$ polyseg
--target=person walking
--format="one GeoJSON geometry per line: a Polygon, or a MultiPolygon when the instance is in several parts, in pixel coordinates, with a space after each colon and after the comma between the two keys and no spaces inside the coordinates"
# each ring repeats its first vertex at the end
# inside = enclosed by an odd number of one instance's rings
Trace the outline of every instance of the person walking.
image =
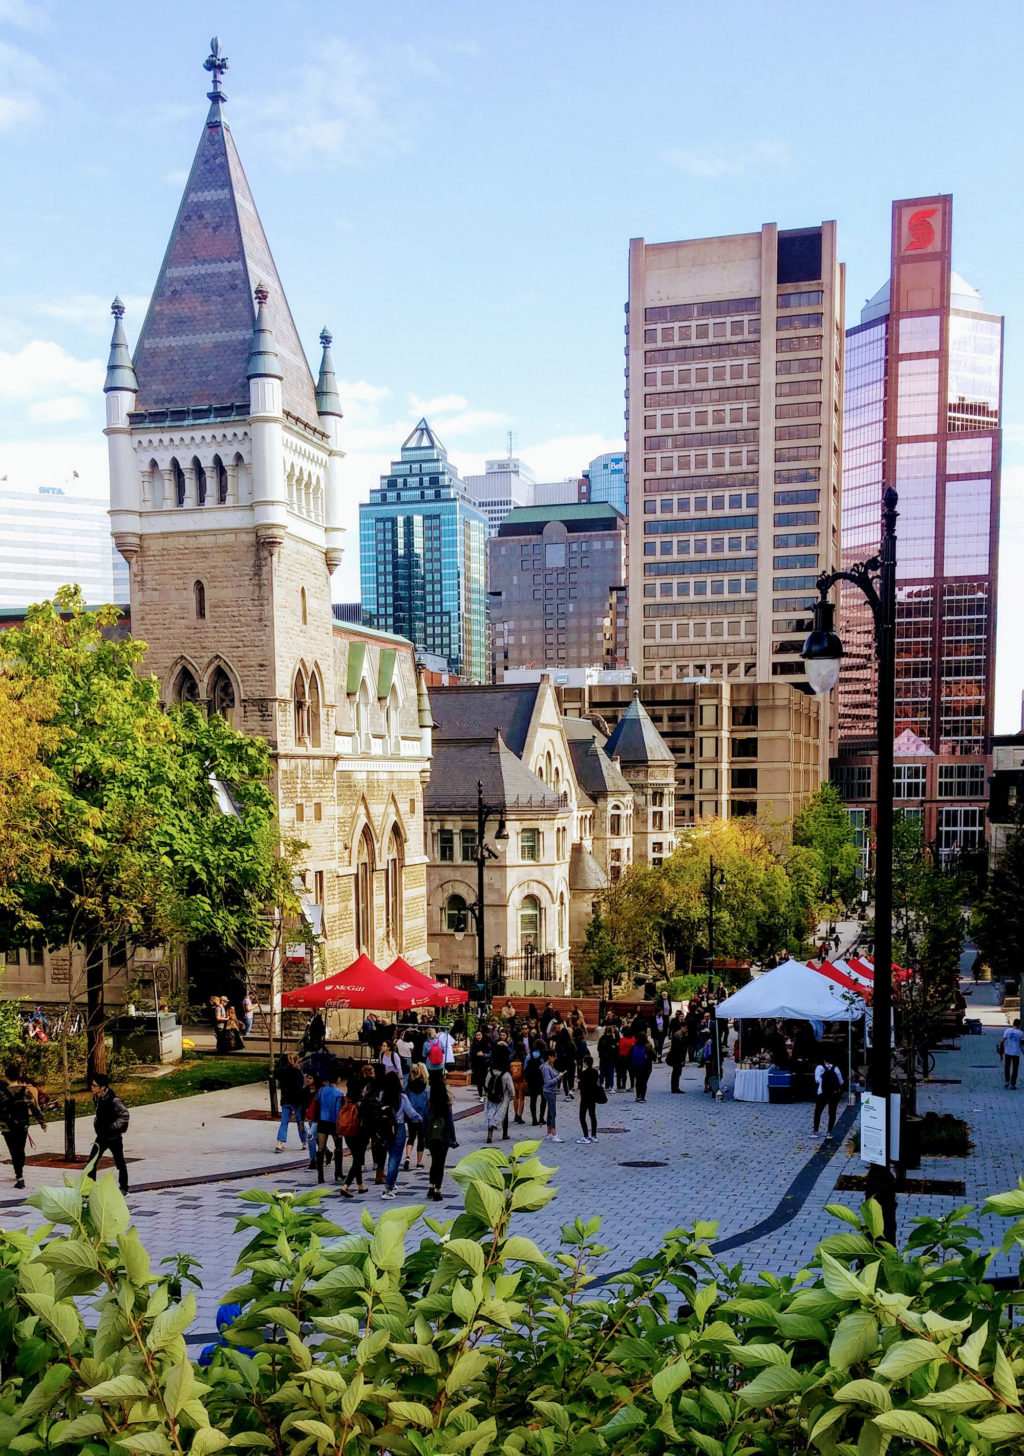
{"type": "Polygon", "coordinates": [[[95,1140],[86,1163],[85,1175],[95,1176],[100,1158],[105,1152],[109,1152],[117,1169],[120,1191],[125,1195],[129,1190],[128,1175],[123,1146],[123,1137],[129,1126],[129,1111],[115,1093],[106,1074],[96,1072],[91,1079],[90,1088],[94,1101],[94,1128],[95,1140]]]}
{"type": "Polygon", "coordinates": [[[244,1035],[250,1035],[253,1027],[256,1004],[254,1000],[247,991],[241,1004],[244,1027],[244,1035]]]}
{"type": "Polygon", "coordinates": [[[635,1099],[638,1103],[646,1103],[646,1093],[654,1061],[654,1051],[648,1036],[644,1034],[636,1039],[631,1055],[631,1063],[634,1075],[636,1092],[635,1099]]]}
{"type": "Polygon", "coordinates": [[[524,1125],[525,1120],[523,1115],[527,1091],[525,1075],[526,1053],[524,1045],[521,1041],[516,1043],[509,1068],[514,1090],[512,1106],[514,1124],[524,1125]]]}
{"type": "Polygon", "coordinates": [[[442,1201],[441,1188],[449,1149],[458,1145],[455,1134],[453,1112],[450,1096],[443,1072],[435,1070],[429,1076],[428,1105],[425,1138],[430,1157],[428,1198],[434,1201],[442,1201]]]}
{"type": "Polygon", "coordinates": [[[216,1048],[219,1052],[226,1050],[225,1043],[225,1036],[227,1024],[227,1002],[225,997],[215,996],[212,1000],[212,1009],[216,1048]]]}
{"type": "Polygon", "coordinates": [[[367,1150],[371,1140],[378,1105],[376,1083],[372,1073],[372,1068],[364,1066],[355,1080],[349,1083],[348,1096],[339,1118],[346,1117],[345,1107],[352,1107],[356,1114],[354,1126],[344,1132],[345,1140],[350,1152],[350,1164],[348,1176],[339,1191],[346,1199],[354,1196],[351,1190],[354,1182],[359,1192],[364,1194],[368,1191],[364,1181],[364,1170],[367,1150]]]}
{"type": "Polygon", "coordinates": [[[544,1084],[543,1069],[545,1064],[541,1044],[533,1046],[525,1064],[524,1073],[526,1089],[530,1100],[531,1122],[533,1126],[541,1125],[543,1118],[537,1114],[544,1108],[544,1084]]]}
{"type": "Polygon", "coordinates": [[[618,1042],[617,1051],[616,1078],[616,1090],[621,1092],[626,1090],[627,1082],[630,1089],[634,1086],[635,1074],[631,1059],[631,1055],[635,1044],[635,1038],[630,1028],[624,1028],[618,1042]]]}
{"type": "Polygon", "coordinates": [[[1004,1077],[1004,1087],[1016,1091],[1022,1044],[1024,1040],[1019,1019],[1014,1019],[1012,1024],[1003,1035],[998,1049],[1003,1059],[1004,1077]]]}
{"type": "Polygon", "coordinates": [[[561,1076],[564,1095],[566,1100],[574,1100],[574,1088],[577,1063],[575,1042],[568,1026],[562,1023],[558,1028],[555,1038],[557,1057],[556,1064],[561,1076]]]}
{"type": "Polygon", "coordinates": [[[404,1079],[404,1069],[393,1040],[387,1040],[381,1047],[379,1061],[385,1076],[391,1071],[404,1079]]]}
{"type": "Polygon", "coordinates": [[[562,1141],[557,1135],[557,1095],[560,1079],[556,1064],[557,1056],[554,1050],[550,1048],[547,1058],[542,1067],[543,1095],[546,1112],[547,1137],[554,1141],[562,1141]]]}
{"type": "Polygon", "coordinates": [[[679,1085],[682,1070],[686,1060],[687,1048],[687,1033],[683,1023],[679,1022],[674,1026],[665,1059],[671,1071],[670,1093],[682,1095],[683,1091],[679,1085]]]}
{"type": "Polygon", "coordinates": [[[26,1081],[20,1065],[13,1063],[6,1068],[0,1090],[0,1131],[9,1151],[14,1173],[14,1188],[24,1188],[24,1166],[30,1122],[34,1118],[43,1132],[47,1125],[42,1115],[34,1086],[26,1081]]]}
{"type": "Polygon", "coordinates": [[[408,1124],[407,1142],[404,1163],[404,1170],[409,1171],[412,1151],[416,1148],[416,1168],[422,1168],[429,1095],[427,1068],[421,1063],[416,1063],[411,1070],[406,1088],[406,1094],[410,1102],[420,1116],[420,1122],[408,1124]]]}
{"type": "Polygon", "coordinates": [[[618,1037],[615,1027],[610,1023],[605,1026],[597,1043],[597,1047],[600,1081],[606,1091],[610,1091],[614,1087],[618,1037]]]}
{"type": "Polygon", "coordinates": [[[813,1127],[815,1134],[819,1131],[822,1112],[827,1105],[828,1111],[827,1136],[831,1136],[834,1130],[836,1114],[844,1082],[841,1072],[830,1057],[824,1056],[821,1063],[815,1069],[816,1094],[813,1127]]]}
{"type": "Polygon", "coordinates": [[[500,1043],[495,1050],[485,1089],[486,1095],[484,1109],[487,1132],[487,1143],[491,1143],[496,1129],[501,1125],[503,1140],[508,1138],[509,1114],[515,1091],[507,1057],[500,1043]]]}
{"type": "Polygon", "coordinates": [[[343,1146],[338,1130],[338,1117],[344,1098],[340,1085],[341,1071],[340,1064],[336,1063],[332,1069],[331,1080],[321,1087],[318,1095],[316,1161],[317,1181],[320,1185],[325,1182],[325,1158],[328,1140],[332,1143],[335,1182],[342,1182],[342,1168],[343,1146]]]}
{"type": "Polygon", "coordinates": [[[481,1103],[485,1100],[485,1087],[490,1059],[491,1051],[490,1045],[482,1030],[478,1028],[471,1043],[469,1056],[471,1080],[481,1103]]]}
{"type": "Polygon", "coordinates": [[[596,1108],[599,1101],[607,1101],[607,1095],[602,1086],[599,1074],[592,1059],[589,1055],[584,1057],[579,1076],[579,1119],[582,1135],[577,1141],[588,1144],[596,1140],[597,1134],[596,1108]],[[590,1129],[589,1136],[587,1129],[589,1120],[590,1129]]]}
{"type": "Polygon", "coordinates": [[[390,1145],[388,1149],[386,1181],[382,1199],[391,1200],[397,1198],[395,1187],[407,1139],[407,1122],[420,1122],[420,1116],[403,1090],[401,1077],[392,1071],[385,1075],[381,1098],[382,1122],[386,1113],[392,1114],[381,1130],[386,1141],[390,1128],[390,1145]]]}
{"type": "Polygon", "coordinates": [[[294,1117],[300,1142],[304,1147],[306,1140],[303,1095],[304,1081],[296,1053],[290,1052],[279,1058],[274,1070],[275,1080],[278,1088],[281,1108],[281,1118],[277,1133],[275,1152],[280,1153],[285,1150],[289,1125],[294,1117]]]}

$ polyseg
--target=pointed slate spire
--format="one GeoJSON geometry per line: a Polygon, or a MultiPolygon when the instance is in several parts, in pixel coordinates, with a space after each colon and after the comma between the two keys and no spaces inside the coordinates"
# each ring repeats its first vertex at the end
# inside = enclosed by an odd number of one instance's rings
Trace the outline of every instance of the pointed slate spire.
{"type": "Polygon", "coordinates": [[[251,379],[263,377],[282,379],[283,377],[266,309],[269,293],[265,283],[259,282],[254,290],[257,312],[248,359],[246,378],[251,379]]]}
{"type": "Polygon", "coordinates": [[[641,701],[639,691],[634,691],[633,701],[614,729],[605,746],[605,752],[610,757],[618,756],[622,764],[631,765],[656,762],[674,763],[674,754],[662,738],[641,701]]]}
{"type": "Polygon", "coordinates": [[[119,297],[115,297],[110,310],[115,319],[108,361],[104,389],[105,393],[120,390],[129,390],[137,394],[138,383],[122,322],[125,306],[119,297]]]}
{"type": "Polygon", "coordinates": [[[317,411],[320,416],[332,415],[340,418],[343,414],[330,350],[332,335],[325,326],[319,335],[322,348],[322,356],[316,392],[317,411]]]}

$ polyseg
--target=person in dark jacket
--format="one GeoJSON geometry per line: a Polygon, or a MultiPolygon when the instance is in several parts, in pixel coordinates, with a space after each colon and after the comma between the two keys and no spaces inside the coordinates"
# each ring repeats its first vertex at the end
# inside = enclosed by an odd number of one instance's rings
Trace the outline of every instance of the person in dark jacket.
{"type": "Polygon", "coordinates": [[[631,1059],[635,1080],[635,1100],[640,1103],[645,1103],[647,1088],[654,1060],[654,1051],[649,1038],[645,1033],[636,1039],[631,1055],[631,1059]]]}
{"type": "Polygon", "coordinates": [[[683,1022],[678,1022],[674,1027],[665,1060],[671,1071],[670,1093],[679,1094],[682,1090],[679,1085],[681,1073],[686,1060],[687,1050],[687,1033],[683,1022]]]}
{"type": "Polygon", "coordinates": [[[485,1100],[484,1089],[487,1077],[491,1053],[491,1045],[481,1029],[477,1029],[469,1049],[470,1070],[472,1082],[481,1103],[485,1100]]]}
{"type": "Polygon", "coordinates": [[[596,1140],[597,1128],[596,1109],[600,1084],[600,1076],[589,1055],[584,1057],[579,1076],[579,1119],[582,1137],[577,1141],[584,1143],[590,1143],[596,1140]],[[588,1118],[591,1130],[588,1135],[588,1118]]]}
{"type": "Polygon", "coordinates": [[[275,1066],[274,1073],[278,1089],[281,1108],[281,1118],[277,1133],[275,1152],[280,1154],[285,1149],[289,1124],[293,1117],[296,1123],[301,1146],[305,1146],[306,1138],[304,1111],[304,1077],[296,1054],[292,1052],[281,1057],[275,1066]]]}
{"type": "Polygon", "coordinates": [[[95,1141],[88,1159],[85,1171],[88,1176],[94,1176],[100,1157],[109,1151],[117,1170],[121,1193],[128,1193],[128,1175],[123,1146],[123,1137],[129,1125],[129,1111],[115,1094],[106,1075],[102,1073],[95,1073],[91,1080],[90,1089],[93,1095],[95,1108],[94,1123],[95,1141]]]}
{"type": "Polygon", "coordinates": [[[441,1188],[449,1149],[458,1145],[455,1133],[452,1106],[443,1070],[435,1069],[429,1073],[428,1107],[426,1121],[425,1138],[430,1157],[428,1198],[434,1201],[442,1201],[441,1188]]]}
{"type": "Polygon", "coordinates": [[[12,1064],[7,1067],[0,1089],[0,1131],[9,1151],[15,1176],[15,1188],[24,1188],[24,1173],[25,1155],[30,1123],[33,1118],[44,1132],[47,1125],[41,1111],[35,1089],[25,1078],[20,1065],[12,1064]]]}
{"type": "Polygon", "coordinates": [[[532,1047],[524,1068],[524,1074],[527,1092],[530,1100],[531,1120],[532,1125],[537,1126],[543,1124],[543,1118],[538,1115],[538,1110],[543,1108],[543,1070],[545,1053],[542,1042],[532,1047]]]}
{"type": "Polygon", "coordinates": [[[600,1072],[600,1080],[605,1089],[609,1091],[614,1087],[618,1040],[618,1034],[614,1026],[607,1023],[597,1042],[597,1050],[600,1072]]]}

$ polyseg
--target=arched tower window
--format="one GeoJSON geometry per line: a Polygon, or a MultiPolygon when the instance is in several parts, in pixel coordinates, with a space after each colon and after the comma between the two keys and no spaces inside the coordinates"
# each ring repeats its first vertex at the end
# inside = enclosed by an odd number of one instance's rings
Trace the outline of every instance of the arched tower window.
{"type": "Polygon", "coordinates": [[[467,926],[468,914],[467,902],[464,897],[458,894],[453,894],[447,900],[442,911],[442,929],[452,932],[465,931],[467,926]]]}
{"type": "Polygon", "coordinates": [[[213,457],[213,468],[216,480],[217,498],[217,503],[222,505],[228,502],[228,476],[226,468],[218,454],[213,457]]]}
{"type": "Polygon", "coordinates": [[[184,473],[177,459],[172,457],[170,467],[174,481],[176,502],[177,506],[183,507],[185,503],[186,485],[184,473]]]}
{"type": "Polygon", "coordinates": [[[251,499],[251,481],[248,468],[241,453],[236,451],[234,462],[236,474],[237,499],[240,504],[247,504],[251,499]]]}
{"type": "Polygon", "coordinates": [[[164,505],[164,478],[163,473],[157,461],[152,459],[149,466],[151,501],[152,506],[156,509],[162,509],[164,505]]]}
{"type": "Polygon", "coordinates": [[[372,888],[374,861],[373,843],[368,830],[364,828],[357,847],[355,886],[355,939],[357,952],[364,952],[373,957],[373,905],[372,888]]]}
{"type": "Polygon", "coordinates": [[[308,623],[307,604],[307,597],[305,588],[303,586],[300,591],[301,621],[304,626],[308,623]]]}
{"type": "Polygon", "coordinates": [[[402,943],[402,919],[403,897],[402,889],[404,856],[403,839],[395,827],[390,833],[387,846],[385,879],[386,931],[389,940],[396,951],[400,950],[402,943]]]}
{"type": "Polygon", "coordinates": [[[564,948],[566,944],[566,905],[564,893],[559,895],[558,908],[558,949],[564,948]]]}
{"type": "Polygon", "coordinates": [[[525,897],[521,903],[519,915],[520,949],[524,951],[530,948],[540,949],[541,910],[539,900],[534,896],[530,895],[525,897]]]}
{"type": "Polygon", "coordinates": [[[195,616],[197,620],[202,620],[206,618],[206,593],[204,583],[200,580],[196,580],[193,587],[194,595],[195,616]]]}
{"type": "Polygon", "coordinates": [[[223,668],[217,667],[210,683],[210,709],[212,713],[221,715],[227,722],[233,725],[236,706],[236,697],[233,683],[223,668]]]}
{"type": "Polygon", "coordinates": [[[296,744],[304,744],[308,739],[308,705],[305,679],[301,669],[296,672],[293,694],[294,736],[296,744]]]}
{"type": "Polygon", "coordinates": [[[193,457],[192,467],[196,484],[196,495],[197,501],[200,506],[206,504],[207,494],[207,479],[205,470],[198,457],[193,457]]]}
{"type": "Polygon", "coordinates": [[[188,668],[183,666],[179,670],[172,684],[170,696],[172,702],[179,704],[197,704],[199,700],[199,691],[197,682],[193,674],[188,668]]]}
{"type": "Polygon", "coordinates": [[[321,696],[318,678],[316,672],[311,672],[308,687],[308,701],[307,720],[308,738],[312,747],[319,748],[321,744],[321,696]]]}

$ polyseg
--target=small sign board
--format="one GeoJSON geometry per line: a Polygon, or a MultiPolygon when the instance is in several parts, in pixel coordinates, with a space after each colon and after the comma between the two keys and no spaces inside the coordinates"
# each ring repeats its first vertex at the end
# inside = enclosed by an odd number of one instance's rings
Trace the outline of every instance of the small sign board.
{"type": "Polygon", "coordinates": [[[289,962],[304,962],[306,959],[306,946],[302,943],[286,945],[286,960],[289,962]]]}
{"type": "Polygon", "coordinates": [[[861,1135],[860,1158],[865,1163],[886,1165],[886,1108],[884,1099],[870,1093],[864,1093],[861,1099],[861,1114],[860,1129],[861,1135]]]}

